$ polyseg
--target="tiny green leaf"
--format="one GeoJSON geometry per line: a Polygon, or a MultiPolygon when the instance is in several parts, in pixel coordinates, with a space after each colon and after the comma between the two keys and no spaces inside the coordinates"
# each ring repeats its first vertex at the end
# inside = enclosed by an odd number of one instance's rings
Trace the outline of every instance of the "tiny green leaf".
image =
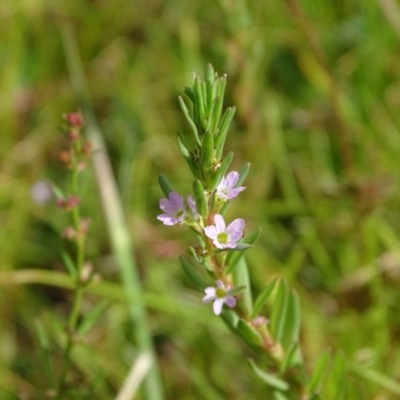
{"type": "Polygon", "coordinates": [[[213,99],[215,95],[215,73],[213,68],[211,64],[208,64],[206,74],[207,95],[207,104],[209,108],[212,103],[213,99]]]}
{"type": "Polygon", "coordinates": [[[240,168],[239,175],[239,179],[236,185],[234,186],[238,187],[241,186],[244,181],[246,178],[250,169],[251,164],[249,163],[245,163],[241,169],[240,168]]]}
{"type": "Polygon", "coordinates": [[[243,320],[241,318],[238,322],[236,330],[237,330],[237,332],[240,336],[245,342],[245,343],[251,347],[255,346],[262,347],[263,342],[262,338],[257,330],[252,326],[243,320]]]}
{"type": "Polygon", "coordinates": [[[251,287],[247,264],[245,259],[241,258],[237,265],[232,274],[233,275],[233,279],[235,286],[245,286],[245,290],[243,292],[243,297],[240,303],[242,307],[243,307],[247,314],[251,315],[253,306],[252,297],[251,287]]]}
{"type": "Polygon", "coordinates": [[[299,339],[301,320],[300,315],[300,307],[298,297],[294,291],[290,291],[288,294],[288,300],[286,318],[283,337],[282,341],[285,348],[289,346],[294,342],[297,342],[299,339]]]}
{"type": "Polygon", "coordinates": [[[328,363],[330,357],[328,353],[325,353],[321,355],[317,361],[313,370],[311,378],[307,386],[307,388],[308,392],[312,393],[318,390],[321,384],[323,378],[326,371],[326,367],[328,363]]]}
{"type": "Polygon", "coordinates": [[[63,250],[61,253],[61,256],[64,264],[69,273],[74,279],[77,277],[77,273],[76,269],[75,264],[71,257],[67,252],[63,250]]]}
{"type": "Polygon", "coordinates": [[[187,260],[182,257],[180,257],[180,261],[183,269],[187,276],[198,289],[203,290],[207,287],[210,286],[206,280],[198,274],[196,270],[194,268],[187,260]]]}
{"type": "Polygon", "coordinates": [[[255,302],[253,312],[251,316],[252,319],[256,318],[265,304],[276,285],[277,279],[275,279],[267,285],[257,298],[255,302]]]}
{"type": "Polygon", "coordinates": [[[289,294],[287,283],[282,280],[278,282],[276,295],[274,299],[271,318],[271,322],[270,326],[271,332],[275,340],[279,343],[281,343],[283,337],[286,319],[287,317],[288,302],[289,294]]]}
{"type": "Polygon", "coordinates": [[[189,124],[192,130],[192,132],[198,145],[200,146],[201,144],[201,140],[200,142],[198,131],[196,126],[191,117],[188,109],[184,101],[180,95],[178,98],[178,100],[185,117],[189,124]]]}
{"type": "Polygon", "coordinates": [[[216,150],[216,155],[217,161],[221,159],[224,147],[225,141],[229,127],[235,113],[236,109],[235,107],[228,107],[225,111],[220,123],[218,135],[215,142],[216,150]]]}
{"type": "Polygon", "coordinates": [[[189,151],[186,147],[183,141],[183,139],[180,133],[178,133],[178,145],[182,155],[183,155],[191,171],[195,177],[199,177],[199,172],[197,168],[197,166],[191,155],[189,151]]]}
{"type": "Polygon", "coordinates": [[[274,400],[289,400],[289,398],[281,392],[279,391],[274,391],[274,400]]]}
{"type": "Polygon", "coordinates": [[[257,241],[261,234],[262,229],[260,227],[258,230],[252,233],[243,239],[237,244],[245,244],[251,247],[244,247],[241,252],[229,252],[229,253],[226,260],[226,264],[228,265],[227,272],[228,274],[233,272],[236,267],[236,266],[241,259],[244,255],[244,251],[253,246],[253,244],[257,241]]]}
{"type": "Polygon", "coordinates": [[[227,309],[223,309],[220,315],[222,319],[223,319],[225,323],[234,334],[237,334],[237,327],[239,320],[239,318],[235,312],[231,310],[227,309]]]}
{"type": "Polygon", "coordinates": [[[202,144],[201,153],[201,165],[203,169],[208,170],[209,170],[212,164],[214,157],[214,138],[211,132],[206,132],[204,135],[202,144]]]}
{"type": "Polygon", "coordinates": [[[294,342],[285,353],[284,359],[283,360],[280,366],[280,373],[283,374],[288,368],[292,366],[295,359],[296,353],[299,352],[299,346],[297,342],[294,342]]]}
{"type": "Polygon", "coordinates": [[[194,107],[198,110],[199,120],[200,121],[196,121],[198,127],[204,129],[205,125],[205,103],[203,97],[201,86],[201,82],[199,78],[195,77],[193,89],[195,98],[195,103],[194,107]]]}
{"type": "Polygon", "coordinates": [[[204,189],[201,182],[198,179],[193,182],[193,192],[195,200],[197,210],[203,217],[207,217],[208,215],[208,203],[206,198],[204,189]]]}
{"type": "Polygon", "coordinates": [[[183,90],[184,94],[186,94],[186,96],[190,99],[193,104],[195,103],[195,99],[194,94],[192,88],[188,87],[185,87],[183,90]]]}
{"type": "Polygon", "coordinates": [[[202,264],[204,263],[204,259],[200,256],[192,246],[189,246],[188,251],[192,256],[195,260],[197,262],[200,264],[202,264]]]}
{"type": "Polygon", "coordinates": [[[100,317],[103,312],[107,306],[108,305],[107,301],[104,300],[101,302],[92,309],[86,316],[81,323],[78,328],[79,335],[83,335],[90,330],[90,329],[100,317]]]}
{"type": "Polygon", "coordinates": [[[209,120],[209,128],[213,135],[216,135],[220,120],[223,104],[223,97],[217,96],[213,101],[213,102],[210,113],[209,120]]]}
{"type": "Polygon", "coordinates": [[[283,380],[274,375],[263,370],[257,366],[253,360],[249,359],[248,361],[250,365],[250,366],[256,375],[265,382],[269,386],[282,391],[287,391],[289,388],[289,384],[283,380]]]}
{"type": "Polygon", "coordinates": [[[172,191],[173,193],[173,189],[168,179],[164,174],[160,174],[158,178],[158,180],[160,187],[167,198],[172,191]]]}

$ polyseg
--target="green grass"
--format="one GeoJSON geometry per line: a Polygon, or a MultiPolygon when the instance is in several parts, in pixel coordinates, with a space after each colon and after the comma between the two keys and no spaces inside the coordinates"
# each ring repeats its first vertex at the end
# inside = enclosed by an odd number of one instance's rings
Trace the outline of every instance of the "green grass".
{"type": "MultiPolygon", "coordinates": [[[[302,313],[302,346],[310,368],[324,350],[343,354],[349,365],[347,399],[395,399],[399,397],[400,361],[399,329],[400,172],[399,21],[395,18],[400,8],[394,0],[372,2],[303,0],[282,2],[222,1],[183,2],[179,1],[65,1],[53,2],[20,0],[5,2],[0,7],[0,284],[0,399],[40,398],[49,386],[37,346],[36,324],[39,320],[50,338],[55,368],[59,367],[60,340],[72,296],[67,275],[58,275],[63,269],[59,251],[68,246],[59,236],[66,223],[65,215],[52,204],[42,206],[34,203],[29,192],[36,181],[49,180],[64,188],[68,181],[58,157],[66,142],[59,130],[62,113],[75,110],[80,103],[72,84],[60,29],[66,21],[73,27],[93,108],[108,151],[123,209],[143,292],[138,301],[146,306],[149,328],[153,336],[166,399],[262,399],[266,388],[252,373],[245,358],[255,357],[201,302],[201,294],[193,289],[180,267],[178,258],[193,241],[182,227],[167,228],[156,220],[161,192],[156,179],[164,172],[179,192],[190,192],[192,181],[184,160],[180,157],[175,132],[190,132],[176,100],[185,85],[190,85],[193,70],[202,75],[209,61],[219,73],[228,75],[226,104],[238,107],[226,148],[235,152],[234,168],[252,162],[245,189],[229,212],[229,218],[245,217],[248,233],[261,225],[263,233],[255,248],[246,253],[254,289],[259,291],[276,276],[286,278],[299,294],[302,313]]],[[[94,399],[114,399],[140,352],[133,334],[138,331],[127,306],[120,270],[112,257],[113,249],[102,208],[93,167],[84,175],[83,213],[93,219],[86,253],[104,282],[86,295],[84,313],[106,298],[109,306],[73,357],[74,368],[80,372],[83,386],[93,384],[94,399]]]]}

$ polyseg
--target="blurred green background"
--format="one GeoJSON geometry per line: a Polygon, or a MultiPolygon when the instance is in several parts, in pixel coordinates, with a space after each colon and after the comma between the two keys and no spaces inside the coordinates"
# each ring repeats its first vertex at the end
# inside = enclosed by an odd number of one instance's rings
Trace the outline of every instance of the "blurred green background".
{"type": "MultiPolygon", "coordinates": [[[[202,294],[195,291],[181,269],[177,259],[194,240],[182,227],[165,227],[156,220],[161,192],[156,181],[159,173],[167,175],[178,192],[189,194],[192,178],[177,147],[176,131],[189,131],[176,101],[184,86],[190,85],[193,71],[202,76],[209,61],[220,74],[228,74],[226,106],[235,105],[238,111],[225,149],[235,151],[234,167],[239,168],[247,161],[253,163],[244,191],[229,209],[229,218],[245,217],[248,232],[261,225],[263,233],[255,248],[247,253],[255,293],[277,276],[284,278],[299,292],[302,311],[302,347],[310,368],[323,350],[342,351],[349,364],[347,399],[399,399],[382,378],[400,381],[400,213],[399,169],[400,151],[400,3],[396,0],[358,1],[352,0],[220,1],[103,0],[71,1],[15,0],[0,3],[0,399],[39,399],[36,388],[46,390],[35,333],[35,321],[39,318],[57,344],[60,325],[65,321],[72,294],[68,290],[41,284],[37,274],[31,275],[30,284],[17,284],[12,273],[23,270],[63,271],[60,250],[73,248],[58,236],[67,222],[65,214],[41,196],[40,182],[54,182],[62,188],[67,178],[58,157],[66,142],[59,130],[62,114],[77,109],[78,103],[71,84],[60,30],[65,23],[73,27],[98,122],[103,133],[124,206],[140,272],[167,399],[264,399],[265,387],[249,370],[246,358],[255,357],[201,302],[202,294]],[[361,377],[366,366],[380,372],[381,379],[361,377]]],[[[90,331],[86,344],[74,355],[74,362],[87,382],[96,381],[94,399],[112,399],[120,388],[136,354],[128,311],[116,294],[87,295],[84,310],[106,298],[109,304],[100,321],[90,331]]],[[[92,221],[87,254],[104,282],[120,282],[120,276],[112,257],[93,170],[84,175],[82,208],[92,221]]]]}

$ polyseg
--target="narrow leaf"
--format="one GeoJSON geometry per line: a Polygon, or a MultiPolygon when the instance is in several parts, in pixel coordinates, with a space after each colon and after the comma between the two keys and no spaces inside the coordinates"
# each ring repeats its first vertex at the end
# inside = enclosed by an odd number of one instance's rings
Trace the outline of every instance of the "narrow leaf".
{"type": "Polygon", "coordinates": [[[325,353],[321,355],[317,361],[312,374],[310,381],[307,386],[307,388],[308,392],[312,393],[319,390],[322,380],[326,371],[326,367],[329,360],[329,353],[325,353]]]}
{"type": "Polygon", "coordinates": [[[250,281],[247,264],[244,258],[243,258],[238,262],[237,266],[233,272],[233,280],[236,286],[244,286],[245,290],[243,292],[243,298],[240,303],[244,308],[245,312],[249,315],[251,315],[253,306],[251,288],[250,281]]]}
{"type": "Polygon", "coordinates": [[[213,101],[213,105],[210,112],[209,119],[210,132],[212,132],[214,136],[215,135],[217,134],[217,131],[221,117],[222,110],[223,106],[223,97],[217,96],[213,101]]]}
{"type": "Polygon", "coordinates": [[[254,304],[253,312],[251,316],[251,320],[257,317],[265,304],[276,285],[277,279],[275,279],[267,285],[257,298],[254,304]]]}
{"type": "Polygon", "coordinates": [[[213,133],[207,132],[204,134],[201,151],[201,165],[203,169],[208,170],[209,170],[212,164],[212,162],[214,158],[214,138],[212,134],[213,133]]]}
{"type": "Polygon", "coordinates": [[[282,340],[285,349],[289,346],[291,346],[293,342],[297,342],[299,339],[301,321],[300,314],[300,307],[298,297],[294,291],[290,291],[288,295],[288,303],[287,308],[286,319],[284,329],[284,334],[282,340]]]}
{"type": "Polygon", "coordinates": [[[184,101],[180,95],[178,98],[178,100],[185,117],[189,124],[196,141],[199,146],[201,145],[201,141],[200,141],[198,133],[197,128],[191,117],[188,109],[184,101]]]}
{"type": "Polygon", "coordinates": [[[236,185],[236,187],[240,187],[246,178],[250,169],[251,164],[249,163],[245,163],[241,169],[240,168],[239,175],[239,179],[236,185]]]}
{"type": "Polygon", "coordinates": [[[196,121],[197,125],[203,129],[204,129],[205,125],[205,106],[203,96],[202,94],[201,83],[198,77],[195,77],[193,89],[194,90],[195,102],[194,107],[197,111],[199,116],[199,121],[196,121]]]}
{"type": "Polygon", "coordinates": [[[195,99],[194,94],[192,88],[189,87],[185,87],[183,90],[184,94],[190,99],[193,104],[195,103],[195,99]]]}
{"type": "Polygon", "coordinates": [[[201,277],[188,261],[182,257],[180,257],[180,261],[183,269],[187,276],[198,289],[203,290],[207,287],[210,286],[208,282],[202,277],[201,277]]]}
{"type": "Polygon", "coordinates": [[[271,332],[275,340],[279,343],[281,343],[284,332],[285,325],[287,314],[289,292],[285,281],[282,280],[278,282],[277,291],[273,304],[273,308],[272,311],[270,329],[271,327],[271,332]]]}
{"type": "Polygon", "coordinates": [[[195,177],[199,177],[199,172],[196,164],[191,155],[189,151],[186,147],[183,141],[183,139],[180,133],[178,133],[178,145],[182,155],[183,155],[191,171],[195,177]]]}
{"type": "Polygon", "coordinates": [[[218,135],[216,139],[215,145],[216,147],[216,155],[217,161],[221,159],[224,147],[225,141],[229,128],[231,122],[234,116],[236,109],[235,107],[228,107],[225,111],[220,123],[218,135]]]}
{"type": "Polygon", "coordinates": [[[247,344],[251,347],[255,346],[262,347],[263,341],[262,343],[262,338],[257,330],[246,322],[244,320],[240,319],[238,322],[236,330],[237,330],[237,333],[245,342],[247,344]]]}
{"type": "Polygon", "coordinates": [[[198,179],[193,182],[193,192],[196,204],[197,211],[204,217],[208,217],[208,203],[206,198],[204,189],[202,183],[198,179]]]}
{"type": "Polygon", "coordinates": [[[289,387],[288,383],[272,374],[269,373],[261,369],[257,366],[253,360],[249,359],[248,361],[250,365],[250,366],[256,375],[260,378],[269,386],[282,391],[286,391],[290,388],[289,387]]]}
{"type": "Polygon", "coordinates": [[[226,260],[226,265],[228,265],[227,272],[228,274],[233,272],[236,267],[238,263],[244,255],[244,251],[249,248],[253,246],[253,244],[257,241],[261,234],[262,229],[258,227],[258,230],[252,233],[240,241],[241,244],[246,244],[251,246],[246,248],[245,247],[242,251],[236,252],[229,252],[229,253],[226,260]]]}
{"type": "Polygon", "coordinates": [[[54,370],[51,364],[50,353],[50,344],[48,336],[44,327],[42,323],[38,320],[36,320],[35,323],[36,332],[41,352],[41,357],[43,361],[47,377],[47,379],[52,383],[48,386],[54,386],[55,388],[56,383],[56,379],[54,374],[54,370]]]}
{"type": "Polygon", "coordinates": [[[71,257],[68,253],[63,250],[61,253],[61,256],[64,264],[70,275],[75,279],[76,279],[77,275],[75,264],[71,257]]]}
{"type": "Polygon", "coordinates": [[[172,191],[173,193],[173,189],[168,179],[164,174],[160,174],[158,178],[158,180],[160,187],[167,198],[172,191]]]}
{"type": "Polygon", "coordinates": [[[234,334],[237,334],[237,326],[240,319],[234,311],[227,309],[223,309],[220,315],[222,319],[223,319],[225,323],[234,334]]]}
{"type": "Polygon", "coordinates": [[[104,300],[97,305],[88,313],[80,324],[78,328],[79,335],[83,335],[90,330],[90,329],[96,322],[104,311],[108,304],[107,301],[104,300]]]}

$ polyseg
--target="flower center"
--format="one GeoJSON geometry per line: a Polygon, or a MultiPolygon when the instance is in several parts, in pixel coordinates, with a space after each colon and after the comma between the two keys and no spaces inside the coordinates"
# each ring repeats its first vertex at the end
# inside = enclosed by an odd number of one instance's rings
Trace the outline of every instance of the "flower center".
{"type": "Polygon", "coordinates": [[[224,298],[226,297],[226,293],[225,289],[221,288],[217,288],[215,294],[217,298],[224,298]]]}
{"type": "Polygon", "coordinates": [[[184,211],[182,210],[178,210],[180,211],[175,212],[175,218],[180,218],[184,213],[184,211]]]}
{"type": "Polygon", "coordinates": [[[228,241],[228,235],[224,232],[222,232],[218,234],[217,237],[218,242],[222,244],[226,244],[228,241]]]}

